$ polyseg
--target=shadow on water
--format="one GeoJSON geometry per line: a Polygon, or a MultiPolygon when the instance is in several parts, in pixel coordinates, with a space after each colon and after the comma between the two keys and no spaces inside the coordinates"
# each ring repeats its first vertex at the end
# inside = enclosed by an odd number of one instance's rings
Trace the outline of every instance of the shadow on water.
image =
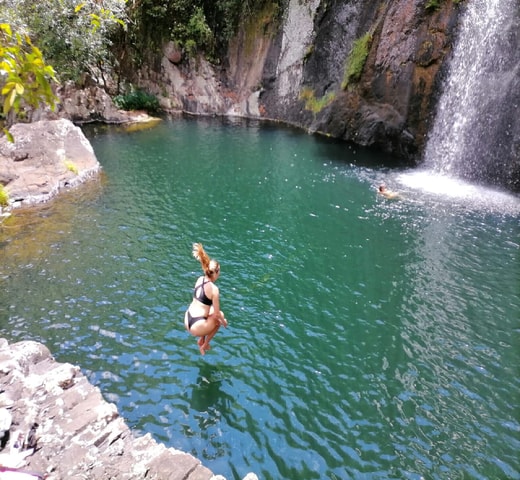
{"type": "Polygon", "coordinates": [[[213,366],[207,363],[204,363],[200,366],[195,386],[192,391],[190,402],[191,408],[201,413],[207,412],[211,409],[219,411],[218,405],[225,404],[225,396],[221,390],[222,384],[226,376],[224,372],[225,367],[219,366],[213,366]]]}

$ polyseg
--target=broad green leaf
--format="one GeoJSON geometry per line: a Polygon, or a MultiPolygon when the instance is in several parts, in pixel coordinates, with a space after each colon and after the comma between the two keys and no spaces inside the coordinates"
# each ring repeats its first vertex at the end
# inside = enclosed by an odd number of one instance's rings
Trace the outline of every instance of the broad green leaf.
{"type": "Polygon", "coordinates": [[[3,111],[4,115],[7,115],[9,111],[10,111],[12,107],[13,109],[14,99],[16,95],[16,91],[13,89],[5,98],[3,107],[3,111]]]}
{"type": "Polygon", "coordinates": [[[32,46],[32,53],[38,56],[39,57],[43,57],[41,50],[37,47],[33,45],[32,46]]]}

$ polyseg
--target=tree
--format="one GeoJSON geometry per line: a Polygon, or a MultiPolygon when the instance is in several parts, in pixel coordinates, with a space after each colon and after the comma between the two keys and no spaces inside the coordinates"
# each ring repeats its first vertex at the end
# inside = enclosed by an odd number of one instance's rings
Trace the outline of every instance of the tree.
{"type": "Polygon", "coordinates": [[[215,60],[226,50],[228,42],[237,31],[240,24],[255,16],[267,6],[273,12],[281,12],[282,4],[287,0],[141,0],[131,2],[128,7],[129,31],[122,42],[121,48],[131,48],[134,62],[139,66],[145,59],[140,56],[145,54],[148,62],[150,53],[160,52],[162,44],[168,40],[172,40],[182,47],[188,55],[203,53],[210,59],[215,60]]]}
{"type": "Polygon", "coordinates": [[[80,82],[85,73],[102,82],[106,70],[110,70],[114,64],[111,36],[119,28],[126,26],[125,0],[77,0],[73,1],[57,0],[0,0],[6,3],[2,13],[7,17],[12,25],[19,25],[31,32],[31,37],[54,67],[60,80],[72,80],[80,82]]]}
{"type": "Polygon", "coordinates": [[[44,62],[42,51],[53,62],[62,79],[76,79],[86,72],[103,75],[103,64],[110,56],[110,43],[109,32],[116,26],[126,26],[124,8],[127,0],[106,0],[101,4],[95,0],[89,0],[78,4],[74,7],[62,0],[45,0],[37,2],[30,0],[0,0],[2,4],[2,18],[8,20],[0,24],[0,91],[3,103],[3,114],[6,119],[6,127],[2,130],[12,142],[12,137],[8,130],[17,116],[21,116],[29,108],[36,108],[44,103],[54,108],[57,100],[52,89],[53,82],[57,82],[57,74],[53,67],[44,62]],[[34,44],[31,37],[36,38],[39,48],[34,44]]]}
{"type": "Polygon", "coordinates": [[[54,108],[56,99],[52,91],[51,83],[56,80],[55,73],[53,67],[45,63],[41,52],[31,41],[30,37],[26,34],[13,32],[9,24],[1,23],[0,28],[0,80],[1,94],[3,98],[3,113],[7,120],[7,126],[2,129],[11,141],[14,141],[8,130],[15,118],[25,106],[37,107],[41,104],[47,104],[54,108]]]}

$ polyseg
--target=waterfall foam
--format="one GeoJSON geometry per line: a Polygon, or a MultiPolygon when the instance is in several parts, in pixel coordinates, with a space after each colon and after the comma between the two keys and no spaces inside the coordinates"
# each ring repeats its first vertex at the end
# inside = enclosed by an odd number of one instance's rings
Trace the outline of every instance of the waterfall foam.
{"type": "Polygon", "coordinates": [[[520,182],[520,124],[518,117],[520,102],[520,50],[518,46],[520,35],[520,14],[517,0],[474,0],[466,4],[446,83],[438,105],[435,123],[430,133],[424,155],[424,166],[438,173],[493,185],[512,187],[515,191],[520,189],[514,182],[520,182]]]}
{"type": "Polygon", "coordinates": [[[515,216],[520,216],[520,202],[519,198],[509,193],[489,187],[485,187],[459,178],[424,169],[414,169],[397,175],[392,181],[400,185],[400,190],[407,199],[418,200],[419,196],[410,194],[410,191],[421,191],[420,197],[421,201],[433,200],[437,203],[443,202],[450,209],[464,208],[475,211],[500,213],[515,216]]]}

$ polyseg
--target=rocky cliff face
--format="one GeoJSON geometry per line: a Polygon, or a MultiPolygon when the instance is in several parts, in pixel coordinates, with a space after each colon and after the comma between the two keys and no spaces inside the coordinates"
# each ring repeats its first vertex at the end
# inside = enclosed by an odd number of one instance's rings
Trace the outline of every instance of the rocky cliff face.
{"type": "Polygon", "coordinates": [[[149,68],[141,70],[133,80],[160,97],[164,108],[179,109],[198,114],[239,115],[272,119],[293,124],[313,132],[318,132],[364,145],[377,147],[410,160],[416,159],[423,147],[436,101],[436,93],[444,62],[449,55],[460,9],[452,0],[441,1],[437,10],[427,9],[428,0],[361,1],[345,0],[288,0],[282,21],[278,21],[268,5],[255,20],[243,25],[236,39],[231,42],[225,63],[217,68],[202,60],[189,61],[178,55],[171,56],[171,45],[165,46],[159,71],[149,68]],[[366,34],[371,38],[365,64],[359,79],[345,87],[344,80],[349,56],[356,40],[366,34]]]}
{"type": "MultiPolygon", "coordinates": [[[[311,130],[319,130],[331,135],[365,145],[374,145],[403,157],[410,158],[422,148],[436,98],[435,90],[443,61],[450,50],[452,27],[457,17],[457,12],[449,1],[438,13],[428,15],[424,6],[425,2],[414,0],[402,0],[395,2],[381,2],[378,8],[368,2],[362,2],[356,13],[339,9],[343,16],[350,14],[358,23],[350,33],[350,39],[343,48],[346,55],[352,47],[352,41],[370,31],[372,40],[364,68],[358,82],[344,89],[340,86],[345,68],[345,61],[341,62],[341,58],[334,59],[333,49],[329,55],[330,61],[312,63],[312,57],[307,63],[305,80],[312,86],[320,88],[315,96],[326,94],[333,88],[336,95],[329,108],[320,111],[311,123],[311,130]],[[323,63],[330,64],[330,73],[326,78],[333,79],[333,83],[326,84],[319,66],[323,63]]],[[[339,37],[342,23],[333,7],[331,12],[323,12],[323,21],[331,25],[323,32],[338,31],[339,37]]],[[[315,51],[327,50],[324,46],[315,51]]]]}

